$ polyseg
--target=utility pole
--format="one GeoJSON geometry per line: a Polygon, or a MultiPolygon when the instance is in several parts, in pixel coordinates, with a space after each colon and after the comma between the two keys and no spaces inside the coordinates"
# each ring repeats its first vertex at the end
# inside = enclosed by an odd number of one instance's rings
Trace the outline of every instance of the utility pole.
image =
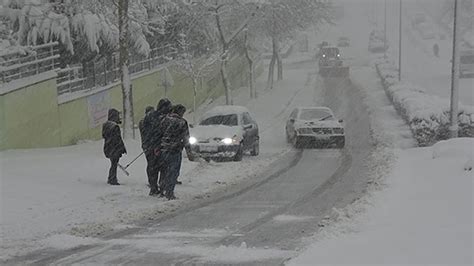
{"type": "Polygon", "coordinates": [[[460,57],[459,52],[460,45],[459,22],[459,16],[460,6],[457,0],[455,0],[454,5],[454,11],[453,34],[453,44],[452,65],[451,88],[451,103],[450,107],[451,121],[449,129],[450,134],[450,138],[458,138],[458,114],[459,94],[458,90],[459,82],[459,61],[460,57]]]}
{"type": "Polygon", "coordinates": [[[386,51],[387,45],[386,46],[387,38],[386,30],[387,26],[387,0],[385,0],[384,3],[384,59],[388,58],[387,57],[386,51]]]}
{"type": "Polygon", "coordinates": [[[399,0],[399,68],[398,78],[399,82],[401,81],[402,63],[402,0],[399,0]]]}
{"type": "Polygon", "coordinates": [[[375,22],[375,27],[377,30],[378,26],[378,13],[377,2],[379,1],[375,0],[374,1],[374,5],[372,6],[374,6],[375,22]]]}
{"type": "Polygon", "coordinates": [[[129,24],[129,0],[118,0],[119,45],[119,66],[121,78],[121,84],[123,107],[123,133],[124,137],[128,139],[133,138],[134,134],[134,124],[132,111],[133,107],[131,82],[129,70],[129,49],[128,42],[130,37],[129,24]]]}

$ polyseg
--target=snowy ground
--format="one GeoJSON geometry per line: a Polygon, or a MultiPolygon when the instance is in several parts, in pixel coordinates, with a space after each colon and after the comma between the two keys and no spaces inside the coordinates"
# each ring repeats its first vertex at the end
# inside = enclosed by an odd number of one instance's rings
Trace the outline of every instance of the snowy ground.
{"type": "MultiPolygon", "coordinates": [[[[133,239],[99,239],[103,233],[137,227],[134,222],[149,218],[153,219],[178,210],[188,204],[258,175],[268,168],[278,168],[277,160],[287,156],[293,156],[292,151],[285,142],[283,124],[296,98],[300,104],[318,102],[319,95],[307,93],[318,83],[310,63],[306,68],[285,70],[286,79],[269,92],[263,89],[264,74],[258,82],[259,100],[249,100],[245,89],[236,92],[235,103],[247,106],[259,122],[261,133],[261,155],[256,158],[245,157],[242,163],[191,163],[184,160],[182,180],[184,184],[177,188],[178,201],[170,202],[147,196],[144,158],[130,167],[131,177],[119,176],[120,188],[105,185],[108,162],[102,156],[102,142],[90,142],[74,146],[53,149],[8,151],[0,152],[1,178],[1,259],[12,255],[46,247],[65,249],[104,241],[113,246],[133,242],[155,251],[205,255],[209,261],[241,262],[278,257],[292,256],[291,252],[262,248],[258,249],[248,248],[244,242],[240,247],[223,246],[217,249],[200,246],[184,247],[188,240],[173,241],[180,238],[210,239],[222,237],[226,232],[215,230],[195,232],[162,232],[158,235],[133,235],[133,239]]],[[[336,209],[315,239],[308,239],[312,246],[289,264],[386,263],[472,263],[472,172],[464,172],[463,167],[468,160],[443,156],[444,152],[453,153],[443,147],[437,158],[433,159],[431,148],[400,150],[413,145],[409,129],[399,117],[384,94],[374,70],[369,64],[367,48],[368,34],[360,31],[367,18],[354,11],[348,18],[354,20],[351,25],[323,29],[318,33],[334,42],[339,36],[349,36],[353,44],[342,52],[351,66],[351,77],[356,91],[350,93],[361,94],[369,110],[371,122],[370,127],[378,150],[367,161],[371,170],[368,194],[346,208],[336,209]]],[[[312,216],[282,214],[274,217],[275,223],[312,222],[312,216]]],[[[122,159],[122,163],[129,162],[140,150],[138,141],[128,141],[127,146],[130,155],[122,159]]],[[[303,54],[287,61],[296,65],[303,58],[311,58],[312,54],[303,54]]],[[[201,113],[214,105],[224,103],[222,98],[202,108],[201,113]]],[[[347,105],[339,108],[347,111],[350,99],[342,97],[347,105]]],[[[123,252],[112,248],[111,252],[123,252]]]]}
{"type": "Polygon", "coordinates": [[[325,230],[326,233],[319,236],[317,242],[287,265],[291,265],[338,264],[409,264],[424,265],[431,264],[454,265],[473,265],[473,216],[474,212],[472,194],[474,188],[473,171],[464,171],[464,164],[474,153],[474,139],[464,139],[441,143],[443,152],[433,159],[433,147],[396,150],[398,160],[382,189],[374,191],[351,208],[366,209],[365,213],[348,218],[343,218],[337,223],[325,230]]]}
{"type": "MultiPolygon", "coordinates": [[[[347,207],[340,209],[334,209],[333,214],[327,217],[328,221],[318,234],[306,240],[308,247],[298,256],[287,263],[289,265],[335,265],[346,264],[355,265],[408,264],[423,265],[432,264],[453,265],[458,264],[473,265],[473,231],[473,172],[463,170],[473,164],[474,139],[465,139],[442,143],[438,146],[427,148],[411,148],[414,144],[410,131],[391,105],[385,94],[375,71],[363,58],[369,58],[365,51],[354,55],[366,44],[365,37],[354,28],[353,34],[347,32],[354,42],[352,47],[345,52],[346,56],[355,58],[351,70],[351,80],[365,97],[371,118],[372,131],[377,142],[381,162],[372,166],[371,179],[367,195],[347,207]]],[[[353,18],[346,18],[354,25],[364,25],[361,20],[366,18],[357,16],[355,10],[353,18]]],[[[413,77],[422,71],[415,68],[411,70],[413,77]]],[[[337,33],[330,31],[326,32],[329,39],[337,33]]],[[[413,55],[412,61],[417,61],[418,55],[413,55]]],[[[425,76],[419,80],[430,80],[425,76]]],[[[429,74],[436,77],[436,71],[429,74]]],[[[433,93],[439,92],[435,86],[433,93]]]]}
{"type": "MultiPolygon", "coordinates": [[[[259,124],[261,140],[261,154],[257,157],[245,157],[241,163],[192,163],[184,160],[181,180],[184,185],[176,187],[179,200],[169,202],[164,200],[148,196],[147,180],[145,172],[145,159],[141,158],[129,168],[131,176],[126,178],[119,170],[119,181],[123,186],[115,187],[105,185],[109,162],[102,155],[102,141],[88,142],[74,146],[49,149],[4,151],[0,153],[1,175],[1,254],[3,258],[50,246],[58,246],[68,247],[72,237],[96,236],[133,226],[133,222],[149,218],[152,219],[166,213],[174,212],[183,206],[196,200],[210,197],[214,192],[225,190],[230,186],[260,174],[268,168],[273,162],[294,151],[286,144],[283,125],[290,111],[291,103],[305,88],[314,87],[314,75],[309,74],[313,69],[303,71],[297,70],[290,71],[286,80],[277,84],[274,90],[265,90],[264,81],[267,75],[262,75],[257,82],[260,98],[250,101],[247,89],[242,88],[235,92],[234,102],[248,107],[259,124]]],[[[121,163],[125,165],[141,152],[139,141],[131,140],[126,143],[129,154],[121,159],[121,163]]],[[[224,104],[223,97],[201,108],[200,113],[215,105],[224,104]]],[[[308,103],[312,103],[316,96],[305,94],[308,103]]]]}
{"type": "MultiPolygon", "coordinates": [[[[402,46],[402,80],[415,84],[426,89],[428,93],[439,96],[443,98],[449,98],[451,89],[451,78],[452,40],[449,34],[445,33],[447,37],[443,40],[438,37],[434,39],[424,39],[420,36],[418,31],[411,26],[411,21],[408,16],[420,12],[424,12],[419,5],[408,5],[404,11],[402,46]],[[433,46],[436,42],[439,46],[439,57],[434,56],[433,51],[433,46]]],[[[387,24],[388,38],[391,45],[395,62],[398,64],[398,12],[388,12],[388,20],[387,24]]],[[[474,77],[464,78],[459,80],[459,98],[461,103],[467,105],[474,105],[474,77]]],[[[398,10],[398,1],[389,1],[389,9],[394,10],[398,10]]],[[[433,26],[440,32],[444,32],[444,29],[433,23],[433,26]]]]}

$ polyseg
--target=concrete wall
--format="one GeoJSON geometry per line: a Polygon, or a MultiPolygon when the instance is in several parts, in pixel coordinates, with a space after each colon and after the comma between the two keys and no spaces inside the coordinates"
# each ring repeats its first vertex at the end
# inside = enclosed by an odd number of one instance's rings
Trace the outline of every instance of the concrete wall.
{"type": "MultiPolygon", "coordinates": [[[[96,140],[101,138],[101,126],[99,125],[91,128],[88,107],[88,97],[106,91],[111,107],[122,110],[122,95],[119,84],[113,84],[106,88],[102,88],[71,98],[58,97],[55,76],[50,75],[29,84],[7,91],[0,89],[0,150],[24,148],[41,148],[62,146],[75,144],[80,140],[88,139],[96,140]]],[[[134,112],[135,123],[142,119],[145,107],[149,105],[155,106],[160,98],[164,97],[165,93],[160,81],[161,77],[159,69],[132,77],[134,112]]],[[[173,102],[184,104],[188,109],[192,108],[193,94],[191,80],[179,73],[174,67],[169,68],[174,80],[174,86],[170,88],[167,95],[173,102]]],[[[206,78],[198,88],[197,101],[199,105],[208,98],[216,98],[224,94],[222,81],[217,70],[212,77],[206,78]]],[[[229,77],[234,88],[247,85],[247,66],[244,58],[237,57],[229,63],[229,77]]],[[[260,66],[257,74],[263,72],[260,66]]]]}
{"type": "Polygon", "coordinates": [[[42,75],[42,79],[33,80],[30,84],[16,88],[11,89],[5,93],[5,90],[0,91],[1,113],[0,127],[3,134],[0,140],[0,149],[21,148],[54,147],[60,145],[60,129],[57,99],[56,78],[54,73],[49,75],[42,75]]]}

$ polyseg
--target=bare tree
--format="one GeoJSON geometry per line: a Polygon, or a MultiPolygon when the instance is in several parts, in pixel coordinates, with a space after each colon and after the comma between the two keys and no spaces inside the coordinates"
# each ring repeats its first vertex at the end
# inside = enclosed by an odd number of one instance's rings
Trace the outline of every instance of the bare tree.
{"type": "Polygon", "coordinates": [[[299,31],[307,29],[309,26],[316,25],[332,21],[332,11],[330,2],[323,0],[300,0],[296,1],[290,0],[279,0],[277,1],[270,1],[265,3],[256,17],[258,18],[253,27],[260,27],[260,32],[270,38],[272,45],[272,57],[270,63],[267,84],[267,88],[273,88],[275,65],[277,65],[277,80],[283,80],[283,65],[280,53],[280,42],[293,37],[299,31]]]}
{"type": "Polygon", "coordinates": [[[245,54],[248,64],[248,69],[249,77],[248,82],[249,86],[250,98],[252,99],[257,98],[257,93],[254,82],[254,73],[255,69],[254,64],[255,59],[253,55],[251,45],[249,39],[249,31],[247,28],[245,31],[244,44],[244,48],[245,54]]]}
{"type": "Polygon", "coordinates": [[[204,78],[209,76],[213,72],[215,63],[219,61],[220,56],[216,53],[211,53],[205,58],[199,59],[194,57],[191,53],[189,47],[190,44],[185,34],[181,34],[179,44],[183,51],[180,55],[179,59],[176,63],[181,73],[182,73],[191,80],[193,88],[193,124],[196,124],[197,94],[198,82],[204,78]]]}
{"type": "Polygon", "coordinates": [[[129,29],[129,15],[128,17],[129,0],[118,0],[118,10],[119,32],[119,63],[121,74],[121,86],[123,102],[123,134],[125,138],[132,138],[134,134],[133,123],[133,114],[132,116],[133,105],[131,97],[131,80],[129,70],[129,47],[128,42],[130,34],[129,29]]]}
{"type": "MultiPolygon", "coordinates": [[[[226,29],[223,20],[225,10],[235,12],[240,12],[236,9],[241,5],[236,1],[223,1],[215,0],[214,4],[208,5],[208,9],[212,14],[214,16],[218,33],[220,43],[221,51],[221,64],[220,71],[224,86],[225,92],[226,104],[233,105],[233,102],[231,90],[231,85],[228,78],[227,71],[227,64],[229,59],[230,53],[230,49],[233,43],[237,38],[237,37],[246,27],[255,14],[255,12],[248,13],[245,19],[236,25],[235,30],[227,38],[226,29]]],[[[239,15],[244,15],[247,13],[243,13],[239,15]]]]}

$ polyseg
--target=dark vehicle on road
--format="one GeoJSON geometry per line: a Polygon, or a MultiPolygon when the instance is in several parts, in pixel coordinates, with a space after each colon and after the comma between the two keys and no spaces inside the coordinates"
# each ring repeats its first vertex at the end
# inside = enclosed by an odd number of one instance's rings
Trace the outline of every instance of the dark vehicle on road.
{"type": "Polygon", "coordinates": [[[464,78],[473,77],[474,75],[474,50],[461,50],[460,53],[460,78],[464,78]]]}
{"type": "Polygon", "coordinates": [[[372,53],[382,53],[386,51],[389,47],[388,43],[384,41],[384,33],[378,30],[372,30],[370,34],[369,39],[368,51],[372,53]]]}
{"type": "Polygon", "coordinates": [[[337,42],[337,46],[340,47],[346,47],[350,46],[350,39],[347,37],[343,37],[345,36],[341,37],[340,37],[337,42]]]}
{"type": "Polygon", "coordinates": [[[330,46],[325,46],[320,49],[319,56],[319,72],[322,77],[347,77],[349,74],[349,67],[343,66],[343,61],[341,57],[340,51],[338,47],[330,46]]]}

